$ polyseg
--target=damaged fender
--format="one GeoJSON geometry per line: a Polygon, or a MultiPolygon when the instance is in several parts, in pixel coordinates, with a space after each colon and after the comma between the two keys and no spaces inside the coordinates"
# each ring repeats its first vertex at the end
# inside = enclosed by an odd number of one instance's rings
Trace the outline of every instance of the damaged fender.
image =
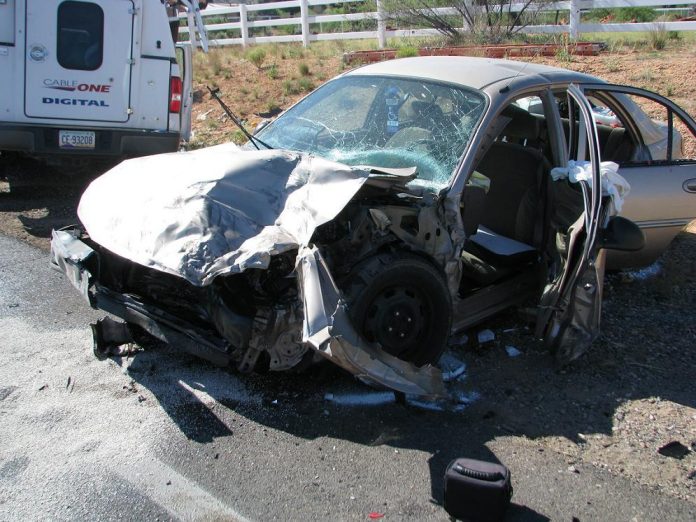
{"type": "Polygon", "coordinates": [[[355,330],[348,316],[345,303],[318,249],[313,246],[302,246],[299,251],[297,259],[298,282],[304,306],[303,342],[307,343],[321,355],[357,376],[361,380],[369,384],[379,384],[407,394],[426,396],[430,398],[444,398],[446,394],[440,370],[430,365],[419,367],[399,359],[369,345],[355,330]]]}

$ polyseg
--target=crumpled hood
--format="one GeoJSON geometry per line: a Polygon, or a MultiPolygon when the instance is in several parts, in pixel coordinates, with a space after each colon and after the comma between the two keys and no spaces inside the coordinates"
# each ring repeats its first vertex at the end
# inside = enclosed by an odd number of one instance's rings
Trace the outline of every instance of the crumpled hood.
{"type": "Polygon", "coordinates": [[[83,195],[78,208],[78,216],[92,239],[111,252],[142,265],[182,277],[196,286],[208,285],[219,274],[243,272],[247,268],[267,268],[271,256],[308,243],[316,227],[333,219],[353,197],[368,178],[368,171],[304,154],[278,150],[246,151],[230,144],[190,152],[166,154],[125,161],[92,182],[83,195]]]}

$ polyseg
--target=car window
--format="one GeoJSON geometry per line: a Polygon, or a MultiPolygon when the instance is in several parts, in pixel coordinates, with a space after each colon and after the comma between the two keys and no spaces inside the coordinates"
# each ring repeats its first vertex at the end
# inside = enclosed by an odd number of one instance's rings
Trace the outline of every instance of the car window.
{"type": "Polygon", "coordinates": [[[103,58],[104,12],[100,6],[93,3],[78,1],[66,1],[59,4],[57,20],[58,25],[57,60],[62,67],[67,69],[93,71],[101,66],[103,58]]]}
{"type": "MultiPolygon", "coordinates": [[[[600,91],[587,91],[587,97],[592,106],[594,119],[597,126],[602,161],[613,161],[623,166],[641,165],[648,161],[665,161],[668,157],[669,134],[668,129],[668,109],[664,105],[644,97],[630,94],[614,93],[610,96],[600,91]]],[[[673,122],[671,160],[696,159],[696,139],[681,120],[674,114],[673,122]]],[[[567,103],[560,92],[556,96],[567,138],[569,130],[567,103]]]]}
{"type": "Polygon", "coordinates": [[[350,165],[368,165],[385,168],[417,167],[417,179],[411,183],[438,190],[446,187],[486,107],[486,99],[481,92],[469,88],[414,79],[350,75],[329,82],[291,108],[258,134],[261,139],[273,147],[312,153],[350,165]]]}
{"type": "MultiPolygon", "coordinates": [[[[630,119],[635,126],[635,131],[646,150],[644,155],[653,161],[663,161],[668,159],[668,145],[669,111],[667,107],[660,103],[642,96],[620,93],[615,93],[614,96],[623,109],[626,115],[617,114],[616,118],[620,121],[619,126],[626,127],[630,122],[624,120],[630,119]]],[[[672,120],[672,141],[671,160],[696,160],[696,139],[681,119],[675,113],[672,120]]],[[[641,154],[629,159],[628,163],[641,161],[641,154]]]]}
{"type": "Polygon", "coordinates": [[[521,108],[525,110],[531,114],[535,114],[540,116],[544,116],[542,101],[539,96],[527,96],[518,99],[514,101],[514,105],[521,108]]]}

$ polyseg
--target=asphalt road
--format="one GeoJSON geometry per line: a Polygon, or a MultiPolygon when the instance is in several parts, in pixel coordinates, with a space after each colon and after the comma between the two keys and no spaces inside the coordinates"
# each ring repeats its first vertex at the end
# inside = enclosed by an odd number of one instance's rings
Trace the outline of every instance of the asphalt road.
{"type": "MultiPolygon", "coordinates": [[[[99,361],[92,356],[89,323],[99,317],[59,273],[49,269],[46,253],[0,235],[0,483],[0,520],[161,519],[206,520],[367,520],[371,512],[384,514],[383,520],[448,520],[442,505],[442,475],[447,462],[458,456],[499,460],[511,468],[515,492],[508,520],[696,520],[695,506],[591,465],[569,468],[567,456],[480,421],[480,411],[473,407],[458,411],[434,411],[393,402],[388,395],[372,392],[332,367],[321,367],[303,375],[236,376],[160,345],[131,356],[99,361]]],[[[472,393],[476,386],[462,380],[472,393]]]]}

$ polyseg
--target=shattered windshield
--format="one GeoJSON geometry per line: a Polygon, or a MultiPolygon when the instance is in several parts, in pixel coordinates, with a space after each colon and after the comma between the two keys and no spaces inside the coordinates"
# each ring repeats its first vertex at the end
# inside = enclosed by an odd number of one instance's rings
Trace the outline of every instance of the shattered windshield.
{"type": "Polygon", "coordinates": [[[385,168],[417,167],[417,178],[412,183],[438,190],[446,186],[485,108],[486,100],[482,93],[472,89],[421,80],[367,76],[346,76],[328,83],[290,109],[257,135],[272,147],[307,152],[350,165],[367,165],[385,168]]]}

